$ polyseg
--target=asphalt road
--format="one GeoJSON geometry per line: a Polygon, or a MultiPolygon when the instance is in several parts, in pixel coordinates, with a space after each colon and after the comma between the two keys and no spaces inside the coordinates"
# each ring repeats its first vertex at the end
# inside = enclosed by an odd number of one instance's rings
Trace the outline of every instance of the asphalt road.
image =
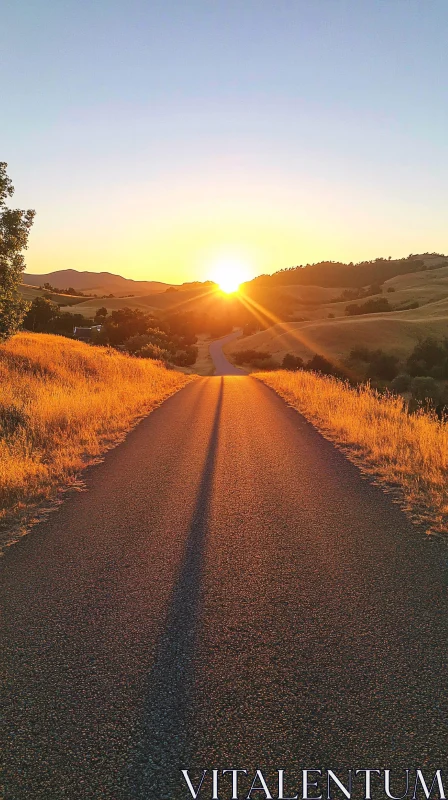
{"type": "MultiPolygon", "coordinates": [[[[446,768],[447,735],[446,678],[447,658],[446,549],[411,526],[397,506],[267,387],[248,377],[201,378],[165,402],[85,476],[88,491],[75,494],[6,553],[2,561],[2,606],[4,610],[4,658],[6,670],[4,800],[132,800],[178,800],[191,797],[180,775],[180,768],[263,768],[266,775],[281,767],[293,778],[300,768],[446,768]]],[[[211,797],[210,784],[204,783],[204,797],[211,797]]],[[[231,798],[228,788],[219,797],[231,798]]]]}
{"type": "Polygon", "coordinates": [[[222,347],[227,343],[237,338],[241,335],[241,331],[237,330],[218,340],[210,344],[209,349],[210,354],[214,363],[216,376],[233,375],[246,375],[247,373],[243,370],[230,363],[222,351],[222,347]]]}

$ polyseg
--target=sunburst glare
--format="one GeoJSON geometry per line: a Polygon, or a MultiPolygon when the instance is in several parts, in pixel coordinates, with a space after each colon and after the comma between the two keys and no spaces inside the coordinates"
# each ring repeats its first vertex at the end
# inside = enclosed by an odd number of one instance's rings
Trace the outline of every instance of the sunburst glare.
{"type": "Polygon", "coordinates": [[[247,265],[235,259],[222,259],[214,264],[211,270],[211,278],[225,294],[231,294],[238,291],[241,284],[249,279],[250,275],[250,271],[247,265]]]}

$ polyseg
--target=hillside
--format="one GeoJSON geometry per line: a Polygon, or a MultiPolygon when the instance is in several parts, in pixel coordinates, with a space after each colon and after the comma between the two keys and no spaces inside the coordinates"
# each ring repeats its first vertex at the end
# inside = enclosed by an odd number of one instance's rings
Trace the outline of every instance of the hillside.
{"type": "Polygon", "coordinates": [[[109,313],[114,310],[125,307],[150,312],[157,310],[180,310],[184,311],[196,310],[210,300],[211,292],[202,286],[199,288],[189,289],[173,292],[162,292],[132,297],[84,299],[82,303],[76,308],[76,313],[81,313],[88,317],[93,316],[98,308],[105,307],[109,313]]]}
{"type": "Polygon", "coordinates": [[[428,271],[396,277],[384,284],[382,297],[386,297],[394,307],[411,302],[419,302],[418,308],[407,310],[368,314],[351,317],[345,317],[346,301],[335,303],[326,303],[307,309],[307,319],[299,322],[286,322],[275,324],[268,328],[230,343],[225,349],[229,356],[238,351],[249,349],[269,352],[279,364],[287,352],[306,358],[318,353],[335,362],[346,359],[353,347],[362,346],[374,349],[381,348],[403,359],[408,356],[418,341],[429,336],[440,339],[448,335],[448,266],[428,271]],[[334,319],[327,318],[329,313],[334,314],[334,319]],[[393,288],[394,292],[388,293],[387,288],[393,288]]]}
{"type": "Polygon", "coordinates": [[[438,316],[409,317],[410,312],[402,312],[383,314],[375,314],[331,320],[317,320],[301,323],[279,323],[265,330],[233,342],[225,348],[225,352],[231,356],[235,352],[248,349],[269,352],[279,364],[288,352],[307,358],[317,353],[336,363],[346,358],[354,347],[380,348],[397,356],[402,359],[409,355],[417,342],[428,336],[433,336],[439,339],[448,333],[448,308],[446,303],[438,316]]]}
{"type": "Polygon", "coordinates": [[[54,302],[60,306],[71,306],[82,302],[83,298],[77,297],[72,295],[68,295],[63,293],[49,292],[46,290],[42,290],[33,285],[21,284],[19,288],[20,293],[25,300],[32,302],[37,297],[47,296],[54,302]]]}
{"type": "Polygon", "coordinates": [[[56,288],[63,290],[71,287],[78,291],[100,295],[105,294],[126,295],[144,295],[166,291],[171,284],[155,281],[136,281],[106,272],[93,272],[85,271],[81,272],[73,269],[66,269],[44,274],[35,274],[23,273],[23,283],[33,286],[41,286],[47,282],[56,288]]]}
{"type": "Polygon", "coordinates": [[[390,259],[378,258],[372,261],[359,262],[355,264],[329,261],[299,266],[281,270],[270,275],[261,275],[246,284],[247,287],[262,286],[266,287],[300,285],[312,285],[329,288],[336,287],[360,287],[375,284],[380,284],[396,276],[424,270],[437,268],[444,265],[448,267],[448,258],[441,254],[427,254],[411,255],[406,258],[398,259],[390,259]]]}

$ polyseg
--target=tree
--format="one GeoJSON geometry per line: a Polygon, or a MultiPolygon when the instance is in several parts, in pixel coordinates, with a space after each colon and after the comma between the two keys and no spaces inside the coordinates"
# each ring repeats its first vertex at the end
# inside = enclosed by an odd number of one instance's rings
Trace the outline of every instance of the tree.
{"type": "Polygon", "coordinates": [[[287,370],[298,370],[303,368],[304,364],[303,360],[300,356],[296,356],[288,352],[284,357],[282,363],[282,367],[287,370]]]}
{"type": "Polygon", "coordinates": [[[43,297],[36,297],[29,308],[24,319],[24,325],[29,330],[40,332],[45,332],[50,321],[55,319],[59,314],[59,306],[52,301],[43,297]]]}
{"type": "Polygon", "coordinates": [[[438,379],[448,379],[448,339],[440,342],[430,336],[417,344],[408,359],[407,364],[408,371],[411,376],[431,376],[438,379]]]}
{"type": "Polygon", "coordinates": [[[28,305],[18,294],[18,290],[21,274],[25,266],[24,258],[22,251],[27,248],[29,233],[36,213],[32,210],[10,209],[6,207],[6,198],[13,195],[14,189],[11,181],[6,172],[7,164],[0,161],[0,340],[4,340],[14,334],[18,329],[27,311],[28,305]]]}
{"type": "Polygon", "coordinates": [[[103,306],[103,307],[98,308],[95,314],[95,319],[103,319],[103,320],[107,317],[108,311],[107,313],[107,308],[103,306]]]}
{"type": "Polygon", "coordinates": [[[155,321],[154,317],[138,309],[132,309],[128,307],[124,307],[112,311],[111,315],[105,320],[105,326],[104,335],[108,337],[109,342],[113,346],[124,343],[128,339],[134,336],[147,333],[153,325],[155,321]]]}

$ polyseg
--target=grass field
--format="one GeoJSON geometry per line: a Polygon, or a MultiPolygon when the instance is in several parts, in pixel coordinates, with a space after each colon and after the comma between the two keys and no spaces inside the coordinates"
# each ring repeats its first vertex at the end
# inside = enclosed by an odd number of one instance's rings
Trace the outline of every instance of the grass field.
{"type": "Polygon", "coordinates": [[[73,482],[83,467],[116,443],[135,422],[192,378],[173,370],[167,370],[157,362],[129,357],[108,349],[93,347],[58,336],[22,333],[0,346],[0,521],[4,527],[13,520],[26,524],[35,505],[55,498],[60,488],[73,482]]]}
{"type": "Polygon", "coordinates": [[[81,313],[91,318],[100,307],[105,307],[109,313],[112,311],[126,306],[133,309],[138,309],[148,313],[171,311],[185,311],[208,310],[214,299],[214,293],[207,289],[199,288],[188,290],[188,289],[176,292],[163,292],[141,296],[118,298],[101,298],[86,300],[76,308],[76,313],[81,313]]]}
{"type": "Polygon", "coordinates": [[[412,518],[425,523],[430,531],[448,533],[448,423],[426,412],[407,413],[405,402],[401,397],[381,396],[365,385],[355,389],[333,378],[320,376],[310,372],[280,371],[257,373],[256,377],[271,387],[315,425],[328,438],[343,446],[349,458],[388,486],[394,487],[398,492],[401,503],[412,518]]]}
{"type": "MultiPolygon", "coordinates": [[[[37,287],[25,284],[21,284],[19,287],[20,294],[27,301],[32,302],[37,297],[47,296],[54,302],[61,306],[66,306],[77,305],[85,299],[74,296],[61,293],[49,292],[46,290],[42,290],[37,287]]],[[[77,309],[75,310],[79,313],[77,309]]]]}

